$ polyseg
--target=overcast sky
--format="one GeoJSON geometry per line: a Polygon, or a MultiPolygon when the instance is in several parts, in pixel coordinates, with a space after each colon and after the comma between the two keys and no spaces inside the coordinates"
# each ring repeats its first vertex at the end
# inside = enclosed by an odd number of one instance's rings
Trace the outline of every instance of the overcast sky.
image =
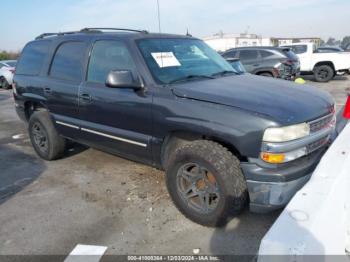
{"type": "MultiPolygon", "coordinates": [[[[225,33],[240,33],[246,31],[249,27],[249,33],[255,33],[263,36],[288,37],[321,37],[326,39],[331,36],[339,39],[346,35],[350,35],[350,21],[349,17],[350,0],[288,0],[284,1],[278,0],[159,0],[161,13],[161,27],[163,32],[185,34],[187,27],[192,35],[199,37],[211,35],[221,30],[225,33]]],[[[22,48],[24,44],[43,32],[54,32],[68,30],[76,30],[86,27],[102,26],[107,27],[123,27],[158,31],[156,0],[65,0],[55,1],[33,0],[7,0],[1,2],[2,17],[0,27],[0,50],[17,50],[22,48]]]]}

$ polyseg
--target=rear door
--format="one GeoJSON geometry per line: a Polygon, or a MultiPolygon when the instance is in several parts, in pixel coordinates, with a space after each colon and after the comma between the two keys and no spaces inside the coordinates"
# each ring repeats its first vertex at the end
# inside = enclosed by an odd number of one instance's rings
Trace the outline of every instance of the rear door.
{"type": "Polygon", "coordinates": [[[261,65],[261,60],[259,54],[257,50],[240,50],[239,53],[239,57],[246,70],[250,73],[255,73],[255,72],[261,65]]]}
{"type": "Polygon", "coordinates": [[[59,132],[65,136],[75,139],[79,137],[79,125],[78,120],[79,116],[78,105],[78,96],[79,86],[83,80],[84,66],[86,60],[88,43],[81,41],[75,41],[60,42],[54,53],[48,73],[47,80],[45,86],[43,87],[45,96],[47,97],[49,109],[53,116],[59,132]]]}
{"type": "Polygon", "coordinates": [[[81,123],[81,139],[84,139],[87,143],[99,148],[139,161],[151,163],[151,111],[152,97],[147,90],[136,91],[130,88],[113,88],[107,87],[105,83],[108,73],[112,70],[130,70],[136,79],[139,74],[137,68],[137,62],[127,43],[122,40],[100,39],[93,43],[87,70],[86,79],[81,87],[79,94],[79,107],[81,123]]]}

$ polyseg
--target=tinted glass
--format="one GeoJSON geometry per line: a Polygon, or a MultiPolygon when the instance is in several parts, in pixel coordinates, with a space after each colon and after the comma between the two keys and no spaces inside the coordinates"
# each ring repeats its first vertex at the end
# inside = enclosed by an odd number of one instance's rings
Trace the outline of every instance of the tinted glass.
{"type": "Polygon", "coordinates": [[[289,46],[290,49],[296,54],[301,54],[307,52],[307,45],[296,45],[294,46],[289,46]]]}
{"type": "Polygon", "coordinates": [[[236,55],[237,51],[227,51],[229,52],[225,52],[223,55],[223,57],[228,58],[234,58],[236,55]]]}
{"type": "Polygon", "coordinates": [[[320,48],[319,48],[315,51],[320,52],[326,52],[324,53],[333,52],[343,52],[344,50],[340,48],[332,48],[322,47],[320,48]]]}
{"type": "Polygon", "coordinates": [[[112,70],[129,70],[134,71],[135,67],[133,60],[127,48],[123,42],[117,41],[109,41],[97,41],[94,46],[91,55],[90,59],[88,72],[87,81],[101,83],[105,83],[108,73],[112,70]]]}
{"type": "Polygon", "coordinates": [[[243,61],[251,60],[255,60],[258,59],[258,51],[254,50],[241,50],[240,53],[240,59],[243,61]]]}
{"type": "Polygon", "coordinates": [[[192,79],[208,78],[215,74],[225,71],[236,73],[229,63],[226,62],[224,58],[202,41],[195,39],[176,38],[172,39],[168,38],[162,39],[145,39],[138,42],[139,47],[148,66],[154,77],[158,82],[165,83],[173,83],[182,79],[191,78],[187,81],[196,81],[192,79]]]}
{"type": "Polygon", "coordinates": [[[38,42],[33,42],[28,44],[23,50],[18,64],[16,70],[16,74],[29,75],[38,75],[40,72],[44,63],[46,56],[48,52],[50,41],[36,41],[38,42]]]}
{"type": "Polygon", "coordinates": [[[54,57],[51,67],[50,72],[50,76],[56,78],[65,80],[78,81],[82,81],[82,72],[85,49],[86,45],[82,42],[67,42],[60,45],[54,57]]]}
{"type": "Polygon", "coordinates": [[[260,53],[262,57],[263,58],[267,59],[276,57],[278,56],[274,53],[269,51],[264,50],[260,50],[260,53]]]}

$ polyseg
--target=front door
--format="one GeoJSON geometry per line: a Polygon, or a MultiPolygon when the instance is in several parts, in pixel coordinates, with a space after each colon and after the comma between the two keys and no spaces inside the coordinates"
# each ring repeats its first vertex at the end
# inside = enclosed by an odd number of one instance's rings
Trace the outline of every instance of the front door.
{"type": "Polygon", "coordinates": [[[79,112],[81,123],[81,139],[94,146],[139,161],[151,163],[152,158],[151,155],[151,109],[152,97],[146,90],[137,91],[129,88],[109,88],[105,84],[108,73],[112,70],[131,70],[135,78],[138,75],[134,60],[127,46],[123,41],[113,40],[99,40],[94,43],[92,48],[85,81],[79,91],[79,112]]]}

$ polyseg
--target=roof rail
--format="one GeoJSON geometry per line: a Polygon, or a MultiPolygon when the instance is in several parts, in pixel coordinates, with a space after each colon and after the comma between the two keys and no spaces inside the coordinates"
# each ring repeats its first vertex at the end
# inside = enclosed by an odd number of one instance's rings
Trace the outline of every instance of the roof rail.
{"type": "Polygon", "coordinates": [[[38,39],[42,39],[46,37],[54,36],[58,36],[63,35],[72,34],[79,33],[79,31],[69,31],[67,32],[50,33],[44,33],[40,35],[35,38],[36,40],[38,39]]]}
{"type": "Polygon", "coordinates": [[[84,28],[79,31],[81,32],[89,32],[105,30],[116,31],[126,31],[142,33],[148,34],[148,31],[146,30],[139,30],[123,28],[84,28]]]}
{"type": "Polygon", "coordinates": [[[57,32],[59,33],[44,33],[36,37],[35,39],[41,39],[52,36],[59,36],[71,34],[82,33],[89,33],[98,32],[102,32],[102,30],[124,31],[126,31],[142,33],[148,34],[148,31],[144,30],[140,30],[121,28],[84,28],[79,31],[57,32]]]}

